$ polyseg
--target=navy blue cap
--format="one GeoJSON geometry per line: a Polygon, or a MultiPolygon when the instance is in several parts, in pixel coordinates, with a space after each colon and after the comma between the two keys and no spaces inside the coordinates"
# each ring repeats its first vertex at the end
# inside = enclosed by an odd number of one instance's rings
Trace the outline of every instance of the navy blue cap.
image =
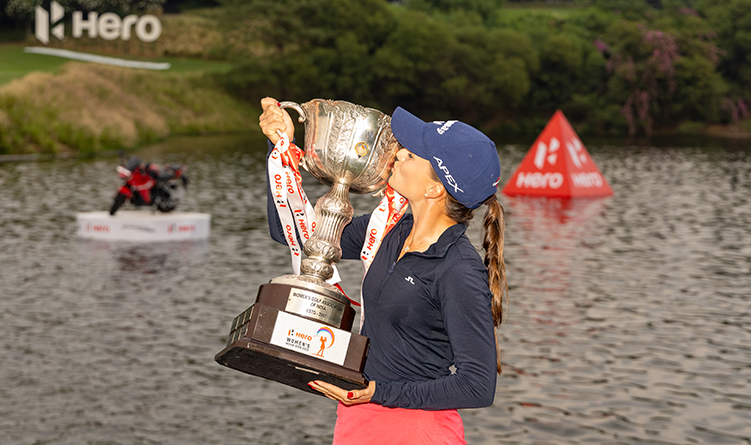
{"type": "Polygon", "coordinates": [[[476,209],[488,198],[496,193],[500,175],[500,161],[494,142],[481,132],[470,125],[457,121],[447,121],[425,122],[402,108],[397,106],[391,120],[391,129],[398,142],[413,154],[430,161],[436,173],[451,196],[470,209],[476,209]]]}

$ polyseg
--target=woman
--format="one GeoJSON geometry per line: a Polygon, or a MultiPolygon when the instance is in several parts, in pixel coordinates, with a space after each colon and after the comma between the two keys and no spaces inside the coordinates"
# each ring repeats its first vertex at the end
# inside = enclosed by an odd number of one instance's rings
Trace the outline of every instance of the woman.
{"type": "MultiPolygon", "coordinates": [[[[401,443],[416,444],[465,444],[462,421],[456,409],[485,407],[493,403],[497,373],[501,371],[495,331],[503,317],[503,298],[507,293],[503,248],[504,213],[495,196],[500,173],[500,163],[494,143],[473,127],[457,121],[427,123],[401,108],[396,108],[391,119],[392,132],[403,148],[398,151],[389,184],[410,202],[411,209],[384,238],[363,281],[362,298],[367,311],[360,333],[371,338],[364,373],[371,384],[363,390],[347,391],[321,381],[309,382],[312,388],[339,402],[333,444],[401,443]],[[484,263],[464,232],[475,208],[487,204],[483,246],[486,252],[484,263]]],[[[284,131],[292,139],[294,132],[292,120],[272,97],[260,101],[264,111],[260,118],[261,129],[273,144],[279,139],[277,131],[284,131]]],[[[343,259],[357,259],[363,245],[370,215],[355,217],[344,230],[341,241],[343,259]]],[[[271,233],[276,241],[285,242],[280,225],[272,210],[269,215],[271,233]]]]}

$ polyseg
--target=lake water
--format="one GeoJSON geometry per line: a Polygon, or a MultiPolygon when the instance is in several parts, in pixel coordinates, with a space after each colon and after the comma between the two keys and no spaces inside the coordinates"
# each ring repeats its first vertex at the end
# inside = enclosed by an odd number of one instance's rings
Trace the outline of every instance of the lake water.
{"type": "MultiPolygon", "coordinates": [[[[212,359],[223,348],[232,318],[252,304],[259,285],[292,269],[287,249],[271,241],[266,230],[264,172],[265,144],[255,135],[176,138],[138,151],[143,160],[186,163],[192,182],[180,210],[212,213],[212,233],[206,242],[144,245],[85,241],[75,237],[75,213],[107,209],[118,187],[117,158],[0,164],[0,430],[3,444],[324,444],[332,440],[336,403],[223,367],[212,359]]],[[[586,146],[616,194],[611,198],[573,201],[501,197],[508,214],[506,254],[511,294],[509,317],[501,330],[504,372],[498,379],[495,403],[490,408],[461,411],[469,444],[751,444],[751,150],[744,142],[688,141],[651,147],[590,141],[586,146]]],[[[500,145],[505,182],[530,147],[528,143],[500,145]]],[[[360,266],[352,261],[340,264],[346,290],[358,296],[360,266]]],[[[353,195],[353,203],[359,214],[373,209],[375,198],[353,195]]],[[[306,191],[314,199],[326,190],[306,176],[306,191]]],[[[469,230],[471,239],[479,245],[479,222],[469,230]]]]}

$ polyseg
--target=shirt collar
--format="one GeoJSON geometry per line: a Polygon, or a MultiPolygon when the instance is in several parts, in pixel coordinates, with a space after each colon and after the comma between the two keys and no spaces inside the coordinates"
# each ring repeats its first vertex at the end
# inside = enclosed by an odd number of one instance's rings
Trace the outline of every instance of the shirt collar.
{"type": "MultiPolygon", "coordinates": [[[[446,229],[439,238],[437,242],[431,245],[428,249],[423,252],[410,252],[413,254],[424,257],[437,258],[445,257],[450,247],[454,245],[465,232],[468,226],[463,223],[457,223],[446,229]]],[[[402,232],[404,236],[408,235],[414,222],[411,214],[407,214],[402,220],[406,223],[403,226],[402,232]]]]}

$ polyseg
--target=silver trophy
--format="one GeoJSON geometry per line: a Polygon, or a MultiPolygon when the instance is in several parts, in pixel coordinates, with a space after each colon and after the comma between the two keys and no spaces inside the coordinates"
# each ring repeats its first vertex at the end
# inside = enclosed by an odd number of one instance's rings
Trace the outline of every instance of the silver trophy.
{"type": "Polygon", "coordinates": [[[255,304],[239,315],[233,321],[227,346],[215,358],[219,363],[244,372],[274,380],[316,394],[306,383],[312,380],[327,381],[345,389],[363,388],[368,384],[362,373],[369,341],[366,337],[350,333],[355,313],[346,296],[336,287],[326,282],[333,274],[333,265],[341,259],[340,241],[343,229],[353,218],[353,210],[349,198],[350,190],[356,193],[375,193],[385,187],[399,146],[391,131],[389,116],[377,110],[342,101],[315,99],[305,103],[281,102],[280,107],[295,109],[299,114],[299,121],[305,124],[305,156],[300,164],[319,181],[331,186],[331,190],[315,202],[316,228],[311,238],[304,243],[303,250],[306,257],[301,261],[301,275],[284,275],[260,286],[255,304]],[[346,339],[346,350],[337,349],[336,359],[327,358],[324,351],[334,343],[339,338],[338,349],[343,346],[342,341],[346,339]],[[312,331],[319,325],[327,325],[317,330],[321,337],[313,339],[312,331]]]}

